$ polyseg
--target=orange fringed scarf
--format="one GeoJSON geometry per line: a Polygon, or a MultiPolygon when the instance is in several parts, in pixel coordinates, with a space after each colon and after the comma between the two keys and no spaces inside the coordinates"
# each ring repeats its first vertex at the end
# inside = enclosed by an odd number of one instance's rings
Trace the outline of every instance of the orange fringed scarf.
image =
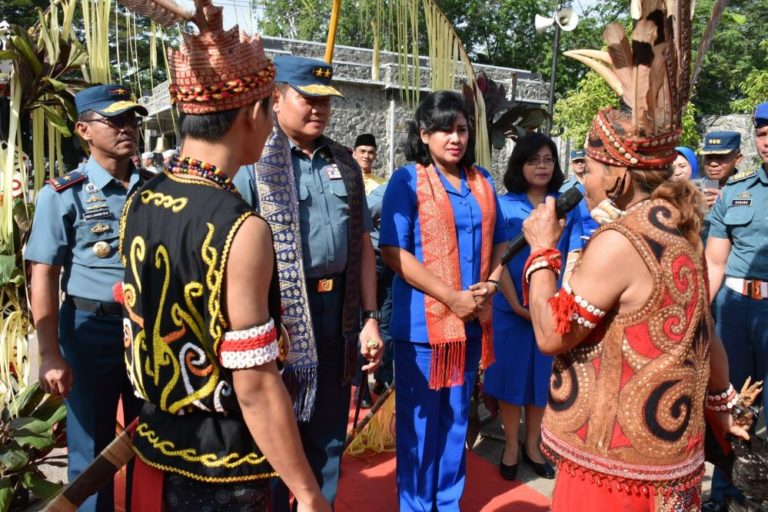
{"type": "MultiPolygon", "coordinates": [[[[424,264],[426,268],[442,281],[455,290],[461,290],[461,277],[456,228],[450,200],[434,166],[425,167],[417,164],[417,182],[416,191],[424,264]]],[[[466,334],[464,322],[450,310],[448,306],[429,295],[425,294],[425,311],[428,337],[432,352],[429,387],[435,389],[464,384],[466,334]]],[[[475,167],[466,170],[466,179],[472,194],[480,206],[482,216],[480,281],[487,279],[490,273],[494,226],[496,221],[495,193],[489,182],[475,167]]],[[[492,328],[490,319],[482,324],[482,352],[481,365],[484,369],[494,362],[492,328]]]]}

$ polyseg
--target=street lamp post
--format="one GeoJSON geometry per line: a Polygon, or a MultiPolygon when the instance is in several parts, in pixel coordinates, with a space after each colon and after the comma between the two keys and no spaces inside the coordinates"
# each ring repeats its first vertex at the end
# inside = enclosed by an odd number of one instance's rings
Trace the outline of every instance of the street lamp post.
{"type": "Polygon", "coordinates": [[[578,15],[570,8],[561,8],[560,4],[552,17],[548,18],[537,14],[535,18],[535,27],[537,32],[542,33],[550,27],[554,25],[555,31],[553,45],[553,52],[551,73],[548,100],[548,115],[545,128],[545,132],[549,137],[552,126],[552,120],[554,109],[554,101],[557,63],[558,63],[560,40],[561,31],[571,31],[575,29],[578,23],[579,19],[578,15]]]}
{"type": "Polygon", "coordinates": [[[551,131],[554,108],[555,85],[556,81],[556,73],[559,54],[559,50],[561,29],[559,25],[555,24],[554,31],[553,52],[550,82],[548,100],[548,115],[546,122],[545,134],[549,136],[551,131]]]}

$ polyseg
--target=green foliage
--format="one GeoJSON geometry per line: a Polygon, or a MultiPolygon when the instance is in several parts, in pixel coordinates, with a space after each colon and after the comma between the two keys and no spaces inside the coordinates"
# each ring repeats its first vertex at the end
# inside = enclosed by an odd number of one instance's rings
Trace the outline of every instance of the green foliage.
{"type": "Polygon", "coordinates": [[[745,80],[741,84],[741,89],[745,97],[739,100],[735,100],[731,105],[733,109],[746,113],[751,113],[758,104],[763,102],[768,101],[768,70],[763,69],[761,70],[756,69],[751,71],[745,80]]]}
{"type": "Polygon", "coordinates": [[[768,70],[764,69],[760,70],[755,69],[751,71],[744,81],[740,85],[741,91],[745,97],[732,101],[730,106],[736,111],[751,114],[758,104],[768,101],[768,70]]]}
{"type": "Polygon", "coordinates": [[[701,140],[701,136],[698,130],[698,124],[696,120],[697,111],[695,106],[691,103],[689,103],[684,113],[682,124],[682,131],[680,145],[695,149],[698,148],[701,140]]]}
{"type": "MultiPolygon", "coordinates": [[[[263,15],[258,29],[265,35],[311,41],[322,42],[326,40],[330,18],[332,2],[324,0],[268,0],[263,3],[263,15]]],[[[374,41],[371,23],[376,18],[375,13],[378,0],[360,0],[356,2],[342,1],[336,38],[337,44],[369,48],[373,47],[374,41]]]]}
{"type": "Polygon", "coordinates": [[[0,4],[0,21],[4,20],[8,22],[21,26],[28,27],[32,26],[39,19],[35,8],[46,9],[50,3],[50,0],[3,0],[0,4]]]}
{"type": "MultiPolygon", "coordinates": [[[[725,11],[720,24],[715,32],[711,47],[705,56],[701,74],[695,86],[695,94],[692,99],[701,115],[716,114],[729,114],[735,103],[737,109],[747,111],[752,97],[748,87],[756,87],[768,80],[763,74],[768,67],[768,48],[765,43],[760,44],[765,38],[765,14],[768,10],[768,0],[732,0],[725,11]]],[[[715,0],[698,0],[696,4],[693,28],[693,48],[694,54],[704,31],[715,0]]]]}
{"type": "Polygon", "coordinates": [[[40,500],[48,500],[60,490],[61,485],[46,480],[39,467],[42,463],[51,461],[50,452],[54,449],[65,445],[65,423],[66,409],[61,396],[46,395],[37,383],[21,392],[2,409],[0,425],[0,512],[9,511],[14,494],[30,491],[40,500]]]}
{"type": "Polygon", "coordinates": [[[578,147],[585,140],[593,117],[599,109],[610,106],[619,107],[619,99],[602,78],[590,70],[579,83],[575,90],[556,102],[553,123],[563,128],[563,135],[573,141],[578,147]]]}

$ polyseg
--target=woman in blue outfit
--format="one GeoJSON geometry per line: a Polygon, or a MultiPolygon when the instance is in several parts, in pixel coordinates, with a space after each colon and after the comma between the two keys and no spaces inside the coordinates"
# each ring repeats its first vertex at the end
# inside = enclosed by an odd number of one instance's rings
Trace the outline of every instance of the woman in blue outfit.
{"type": "MultiPolygon", "coordinates": [[[[484,392],[498,400],[505,433],[506,443],[499,466],[501,474],[505,479],[512,480],[516,478],[519,457],[518,434],[522,408],[525,407],[525,439],[522,449],[522,457],[541,477],[554,478],[554,471],[542,454],[539,447],[541,423],[547,400],[552,357],[543,355],[537,348],[529,312],[522,305],[522,270],[530,252],[527,247],[512,258],[501,280],[503,293],[493,297],[493,321],[496,363],[485,372],[484,392]]],[[[564,179],[558,160],[556,146],[549,137],[534,132],[518,140],[509,161],[503,181],[509,193],[499,197],[500,211],[506,230],[505,238],[510,239],[522,233],[522,223],[548,195],[557,198],[564,179]]],[[[581,248],[582,223],[578,211],[573,211],[566,217],[566,227],[558,246],[564,263],[569,253],[581,248]]]]}
{"type": "Polygon", "coordinates": [[[675,148],[677,155],[671,166],[673,173],[670,179],[674,181],[679,180],[698,179],[698,162],[694,151],[687,147],[681,146],[675,148]]]}
{"type": "Polygon", "coordinates": [[[397,169],[392,175],[384,197],[381,218],[380,245],[383,259],[396,273],[393,283],[393,308],[390,332],[394,340],[395,354],[397,480],[400,511],[458,511],[465,480],[465,442],[470,398],[481,352],[486,363],[493,357],[490,342],[490,300],[498,285],[490,274],[493,244],[505,241],[504,234],[496,220],[498,202],[488,171],[473,165],[473,133],[468,123],[469,112],[461,97],[454,92],[440,91],[429,95],[421,102],[409,127],[405,156],[416,163],[397,169]]]}

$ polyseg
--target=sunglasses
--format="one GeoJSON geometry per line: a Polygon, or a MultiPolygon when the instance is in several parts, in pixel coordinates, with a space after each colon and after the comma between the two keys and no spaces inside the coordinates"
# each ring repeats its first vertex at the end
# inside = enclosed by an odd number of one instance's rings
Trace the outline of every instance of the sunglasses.
{"type": "Polygon", "coordinates": [[[141,125],[142,119],[133,115],[120,115],[120,116],[96,118],[83,121],[87,123],[96,122],[106,125],[118,131],[123,130],[128,127],[132,128],[136,128],[141,125]]]}

